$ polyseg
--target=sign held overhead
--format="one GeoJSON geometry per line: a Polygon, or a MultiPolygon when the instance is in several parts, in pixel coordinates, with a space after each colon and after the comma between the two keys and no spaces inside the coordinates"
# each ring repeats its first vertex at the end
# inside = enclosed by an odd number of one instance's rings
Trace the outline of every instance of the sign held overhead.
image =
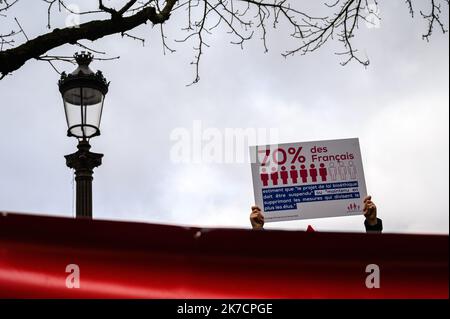
{"type": "Polygon", "coordinates": [[[357,215],[362,214],[362,200],[367,194],[359,142],[357,138],[347,139],[254,146],[250,147],[252,175],[255,199],[255,203],[263,210],[266,222],[357,215]]]}

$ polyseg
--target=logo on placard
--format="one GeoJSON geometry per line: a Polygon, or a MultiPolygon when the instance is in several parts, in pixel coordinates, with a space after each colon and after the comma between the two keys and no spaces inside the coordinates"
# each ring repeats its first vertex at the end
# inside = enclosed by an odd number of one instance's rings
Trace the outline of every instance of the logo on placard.
{"type": "Polygon", "coordinates": [[[354,202],[352,203],[350,203],[347,207],[347,212],[355,212],[360,211],[360,205],[359,205],[354,202]]]}

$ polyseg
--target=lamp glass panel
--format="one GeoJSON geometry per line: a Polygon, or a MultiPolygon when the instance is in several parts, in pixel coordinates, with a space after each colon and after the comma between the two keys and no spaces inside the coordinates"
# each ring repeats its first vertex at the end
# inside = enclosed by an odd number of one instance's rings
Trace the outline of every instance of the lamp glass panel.
{"type": "Polygon", "coordinates": [[[66,116],[68,127],[72,134],[78,137],[90,137],[96,133],[99,128],[100,124],[104,95],[98,90],[90,88],[73,88],[66,91],[63,96],[66,116]]]}

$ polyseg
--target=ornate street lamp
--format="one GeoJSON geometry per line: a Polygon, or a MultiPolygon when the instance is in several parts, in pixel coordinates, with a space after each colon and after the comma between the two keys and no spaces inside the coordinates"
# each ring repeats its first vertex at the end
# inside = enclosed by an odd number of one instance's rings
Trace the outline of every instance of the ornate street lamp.
{"type": "Polygon", "coordinates": [[[67,167],[75,169],[76,191],[76,217],[92,218],[92,191],[93,169],[101,165],[103,154],[93,153],[89,151],[91,147],[89,143],[90,138],[100,135],[100,124],[104,99],[108,89],[109,83],[104,77],[101,71],[94,72],[88,67],[93,58],[91,53],[83,52],[79,53],[75,53],[74,57],[78,65],[77,69],[70,74],[62,73],[58,85],[63,99],[65,112],[68,128],[67,135],[77,138],[79,142],[77,147],[78,151],[72,154],[65,156],[67,167]]]}

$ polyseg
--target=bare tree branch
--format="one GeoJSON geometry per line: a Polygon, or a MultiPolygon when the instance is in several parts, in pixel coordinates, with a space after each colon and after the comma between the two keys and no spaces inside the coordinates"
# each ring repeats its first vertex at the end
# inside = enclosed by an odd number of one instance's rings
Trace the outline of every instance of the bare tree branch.
{"type": "Polygon", "coordinates": [[[122,16],[122,15],[130,9],[137,1],[138,0],[132,0],[130,1],[122,7],[123,8],[118,11],[118,14],[122,16]]]}
{"type": "Polygon", "coordinates": [[[412,16],[410,17],[414,17],[414,11],[413,9],[412,0],[405,0],[405,1],[408,6],[410,15],[412,16]]]}
{"type": "MultiPolygon", "coordinates": [[[[336,41],[341,44],[343,49],[335,53],[343,59],[340,64],[345,65],[353,61],[368,67],[369,63],[367,58],[360,55],[354,42],[361,24],[373,24],[370,18],[378,18],[378,0],[329,0],[323,6],[325,13],[319,15],[305,8],[306,4],[293,0],[133,0],[124,0],[117,9],[106,5],[106,1],[94,1],[93,7],[80,13],[73,10],[72,3],[68,5],[66,0],[41,0],[47,6],[47,27],[51,29],[51,19],[56,10],[76,15],[92,17],[91,21],[79,25],[75,28],[56,29],[33,39],[28,39],[27,35],[16,18],[18,29],[0,32],[0,73],[2,77],[22,67],[26,61],[33,59],[48,62],[49,56],[45,53],[66,44],[77,45],[85,49],[100,53],[104,52],[93,50],[79,40],[89,40],[94,41],[108,35],[117,34],[145,43],[145,36],[130,34],[131,30],[150,21],[154,25],[160,24],[163,53],[176,51],[168,46],[170,40],[165,33],[164,23],[176,12],[174,20],[181,17],[179,28],[183,34],[173,40],[178,43],[193,43],[194,54],[192,64],[195,69],[195,76],[192,83],[197,83],[200,78],[200,64],[202,56],[208,47],[209,38],[214,31],[225,30],[230,37],[230,43],[238,45],[243,48],[244,43],[252,39],[256,32],[263,43],[264,53],[268,51],[270,28],[276,29],[278,25],[287,26],[293,47],[281,54],[285,57],[298,53],[302,55],[314,52],[330,41],[336,41]],[[106,14],[109,19],[99,20],[101,14],[106,14]],[[26,39],[25,43],[15,46],[22,42],[21,33],[26,39]]],[[[443,5],[448,10],[449,0],[426,0],[430,7],[429,13],[420,12],[421,17],[427,22],[427,28],[423,38],[428,41],[432,35],[436,25],[443,33],[447,32],[448,23],[443,17],[443,5]]],[[[0,18],[7,18],[9,10],[19,0],[0,0],[0,18]]],[[[410,15],[414,17],[413,0],[405,0],[410,15]]],[[[54,62],[66,60],[57,58],[54,62]]]]}
{"type": "Polygon", "coordinates": [[[108,35],[125,32],[149,21],[155,24],[160,24],[166,21],[170,16],[170,11],[177,0],[167,0],[166,5],[159,14],[154,7],[147,7],[132,16],[115,19],[93,21],[82,24],[77,28],[54,29],[52,32],[42,35],[23,44],[17,47],[0,52],[0,70],[1,74],[7,74],[16,70],[22,66],[27,61],[34,58],[35,59],[52,49],[67,43],[75,44],[80,40],[85,39],[93,41],[108,35]]]}
{"type": "Polygon", "coordinates": [[[115,17],[119,17],[121,15],[114,9],[110,8],[103,5],[103,1],[101,0],[99,0],[99,9],[105,12],[110,13],[113,18],[115,17]]]}
{"type": "Polygon", "coordinates": [[[139,41],[141,42],[144,47],[145,43],[145,39],[143,38],[132,35],[127,32],[123,32],[121,33],[122,37],[128,37],[134,40],[139,41]]]}
{"type": "MultiPolygon", "coordinates": [[[[420,12],[423,18],[427,20],[428,22],[428,26],[427,33],[421,36],[424,40],[425,38],[428,42],[433,32],[433,27],[437,24],[440,28],[443,34],[444,33],[448,32],[443,23],[440,16],[441,12],[441,4],[436,4],[436,0],[431,0],[431,12],[428,14],[424,14],[421,10],[420,12]]],[[[448,6],[450,0],[446,0],[448,6]]]]}

